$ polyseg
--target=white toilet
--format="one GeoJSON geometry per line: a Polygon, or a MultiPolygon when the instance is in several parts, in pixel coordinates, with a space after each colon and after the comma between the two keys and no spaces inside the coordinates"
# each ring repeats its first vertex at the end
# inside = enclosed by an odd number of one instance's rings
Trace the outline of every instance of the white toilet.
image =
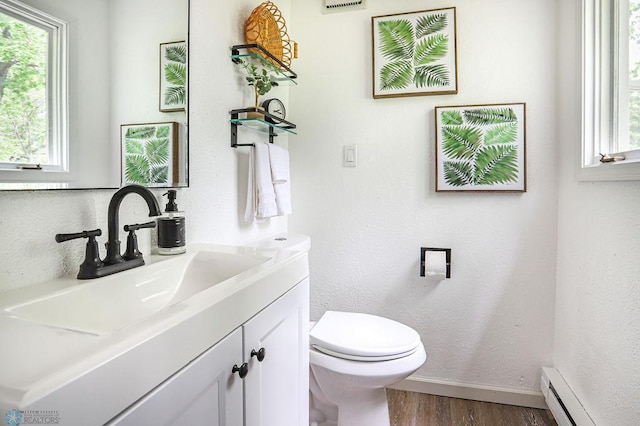
{"type": "MultiPolygon", "coordinates": [[[[385,387],[404,379],[417,370],[426,361],[426,353],[418,333],[410,327],[392,320],[368,314],[326,311],[317,323],[311,323],[309,335],[310,345],[310,424],[321,426],[390,426],[385,387]]],[[[259,242],[254,246],[303,251],[310,251],[310,239],[307,235],[281,234],[259,242]]]]}
{"type": "Polygon", "coordinates": [[[317,323],[313,323],[310,332],[310,424],[348,426],[390,426],[385,387],[404,379],[417,370],[426,361],[426,352],[417,332],[408,326],[389,319],[367,314],[327,311],[317,323]]]}

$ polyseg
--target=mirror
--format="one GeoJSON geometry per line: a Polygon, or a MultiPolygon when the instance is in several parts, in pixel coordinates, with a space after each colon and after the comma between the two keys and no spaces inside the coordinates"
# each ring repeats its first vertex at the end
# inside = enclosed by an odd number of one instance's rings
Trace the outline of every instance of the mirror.
{"type": "Polygon", "coordinates": [[[68,173],[47,173],[37,170],[23,170],[0,171],[0,190],[117,188],[128,183],[139,183],[152,187],[188,187],[188,128],[187,65],[189,0],[20,0],[23,4],[67,22],[68,81],[68,173]]]}

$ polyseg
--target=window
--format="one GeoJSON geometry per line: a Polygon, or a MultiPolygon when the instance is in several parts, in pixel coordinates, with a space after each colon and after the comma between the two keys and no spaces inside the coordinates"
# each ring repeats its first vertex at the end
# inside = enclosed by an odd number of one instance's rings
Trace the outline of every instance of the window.
{"type": "Polygon", "coordinates": [[[582,41],[583,59],[583,141],[581,178],[585,180],[611,180],[640,179],[640,0],[583,0],[583,37],[582,41]]]}
{"type": "Polygon", "coordinates": [[[38,175],[34,180],[43,180],[43,172],[65,172],[68,168],[68,149],[66,99],[66,23],[28,6],[8,0],[0,0],[0,181],[11,181],[13,177],[24,180],[24,173],[38,175]]]}

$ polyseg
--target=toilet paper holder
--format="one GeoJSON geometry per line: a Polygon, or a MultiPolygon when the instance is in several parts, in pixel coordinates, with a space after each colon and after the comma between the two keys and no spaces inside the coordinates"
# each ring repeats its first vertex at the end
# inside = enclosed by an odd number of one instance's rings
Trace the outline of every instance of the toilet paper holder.
{"type": "Polygon", "coordinates": [[[446,262],[446,278],[451,278],[451,248],[441,248],[425,247],[421,247],[420,277],[426,277],[425,271],[426,267],[425,269],[426,252],[429,251],[445,252],[446,262]]]}

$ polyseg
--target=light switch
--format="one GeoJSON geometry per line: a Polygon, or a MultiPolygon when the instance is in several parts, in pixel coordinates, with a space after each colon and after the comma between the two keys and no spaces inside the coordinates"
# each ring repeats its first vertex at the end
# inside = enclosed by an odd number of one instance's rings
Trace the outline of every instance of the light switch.
{"type": "Polygon", "coordinates": [[[357,167],[357,145],[345,145],[343,151],[343,167],[357,167]]]}

